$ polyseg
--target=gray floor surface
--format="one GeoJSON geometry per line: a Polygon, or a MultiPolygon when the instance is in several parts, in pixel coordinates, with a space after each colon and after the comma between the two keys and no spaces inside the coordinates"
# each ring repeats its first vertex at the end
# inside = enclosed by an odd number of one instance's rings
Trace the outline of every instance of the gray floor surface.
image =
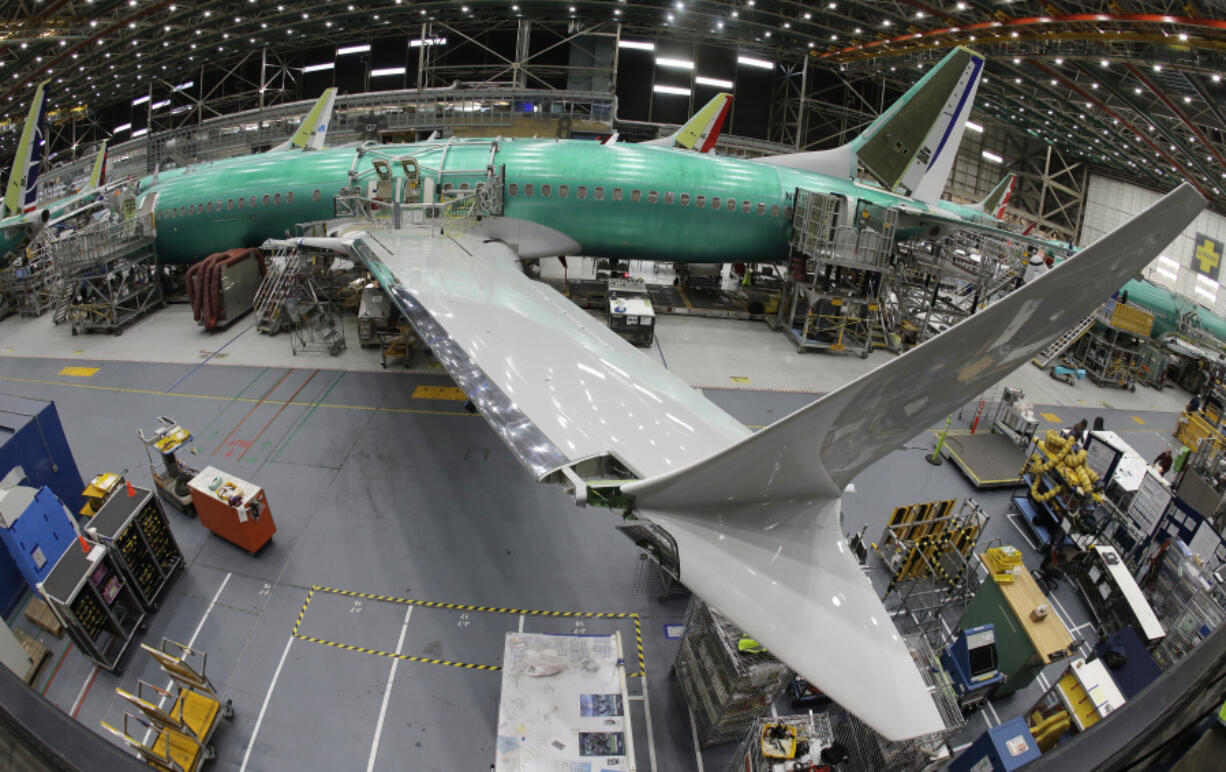
{"type": "MultiPolygon", "coordinates": [[[[198,522],[170,509],[171,524],[190,565],[171,585],[143,640],[156,644],[164,635],[208,652],[208,674],[233,703],[237,715],[216,732],[214,770],[344,769],[487,770],[492,760],[500,687],[499,672],[411,661],[394,661],[362,649],[477,665],[498,665],[506,631],[619,632],[632,652],[636,619],[500,613],[496,608],[636,614],[643,640],[647,675],[629,679],[639,770],[724,770],[732,745],[695,753],[686,707],[668,671],[678,643],[665,637],[665,625],[683,621],[685,599],[660,602],[633,545],[613,529],[618,518],[605,510],[576,508],[560,489],[536,485],[483,421],[463,410],[463,402],[412,398],[416,385],[449,385],[443,372],[351,372],[325,369],[326,359],[306,359],[297,368],[106,362],[0,357],[0,392],[55,401],[83,476],[124,469],[137,484],[149,485],[149,468],[135,429],[153,429],[158,415],[170,416],[196,432],[194,466],[214,465],[264,486],[278,530],[274,541],[256,557],[206,531],[198,522]],[[73,378],[58,374],[66,364],[100,368],[91,378],[73,378]],[[481,607],[485,610],[412,605],[402,599],[481,607]]],[[[1039,559],[1006,511],[1010,490],[975,492],[951,464],[924,464],[934,436],[927,431],[862,474],[845,500],[845,529],[878,537],[893,506],[971,495],[993,516],[983,539],[999,538],[1024,550],[1031,566],[1039,559]]],[[[114,686],[134,689],[138,678],[166,686],[153,661],[138,651],[128,655],[122,675],[98,671],[78,652],[40,633],[55,655],[34,686],[93,730],[123,720],[114,686]]],[[[1086,408],[1047,407],[1043,430],[1099,415],[1148,458],[1172,443],[1173,413],[1086,408]]],[[[763,426],[813,401],[814,394],[708,388],[707,396],[749,426],[763,426]]],[[[1042,690],[1037,683],[975,716],[954,743],[967,743],[990,725],[1025,711],[1042,690]]],[[[1056,594],[1067,621],[1080,626],[1090,617],[1066,584],[1056,594]]],[[[883,591],[889,578],[873,556],[871,578],[883,591]]],[[[974,404],[955,417],[955,430],[970,425],[974,404]]],[[[1056,663],[1044,674],[1051,680],[1067,663],[1056,663]]],[[[1088,404],[1094,387],[1083,385],[1088,404]]]]}

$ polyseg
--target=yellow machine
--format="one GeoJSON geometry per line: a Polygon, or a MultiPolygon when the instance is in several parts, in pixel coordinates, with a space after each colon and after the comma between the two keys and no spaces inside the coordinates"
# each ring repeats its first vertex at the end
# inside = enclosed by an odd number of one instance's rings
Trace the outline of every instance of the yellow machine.
{"type": "Polygon", "coordinates": [[[160,416],[159,421],[162,425],[154,431],[153,436],[147,437],[138,428],[138,436],[145,446],[151,474],[157,487],[164,498],[186,514],[192,514],[192,501],[187,483],[198,474],[197,470],[179,462],[177,458],[178,451],[193,439],[190,431],[180,426],[171,418],[160,416]],[[161,456],[163,467],[161,473],[156,467],[151,449],[156,450],[161,456]]]}
{"type": "Polygon", "coordinates": [[[104,473],[93,478],[83,492],[86,502],[80,511],[81,516],[93,517],[100,509],[113,492],[118,489],[124,479],[123,475],[112,473],[104,473]]]}

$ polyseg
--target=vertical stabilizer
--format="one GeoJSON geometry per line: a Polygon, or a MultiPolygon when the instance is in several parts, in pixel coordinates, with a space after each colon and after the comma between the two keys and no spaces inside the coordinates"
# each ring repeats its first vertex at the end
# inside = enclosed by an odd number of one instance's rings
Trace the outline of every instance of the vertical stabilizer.
{"type": "Polygon", "coordinates": [[[914,197],[927,202],[937,202],[948,178],[983,71],[984,59],[980,54],[961,47],[952,51],[916,83],[894,104],[874,120],[864,132],[849,144],[833,149],[771,156],[757,159],[762,162],[850,179],[856,176],[858,164],[862,166],[888,189],[902,188],[914,197]]]}
{"type": "Polygon", "coordinates": [[[320,97],[306,116],[296,132],[289,140],[271,149],[276,150],[289,150],[293,149],[312,150],[318,150],[324,147],[327,128],[330,121],[337,89],[333,87],[326,90],[320,97]]]}
{"type": "Polygon", "coordinates": [[[47,97],[45,90],[48,80],[37,87],[18,145],[4,198],[5,215],[9,216],[23,213],[37,201],[37,183],[45,138],[45,128],[47,97]]]}
{"type": "Polygon", "coordinates": [[[667,137],[644,141],[639,144],[684,148],[703,153],[709,152],[714,146],[721,132],[731,106],[732,94],[720,92],[675,132],[667,137]]]}
{"type": "Polygon", "coordinates": [[[108,157],[107,141],[103,141],[90,174],[86,187],[88,189],[96,189],[106,184],[106,172],[108,157]]]}
{"type": "Polygon", "coordinates": [[[1009,173],[998,183],[984,200],[976,206],[987,214],[999,219],[1003,216],[1006,207],[1016,187],[1017,175],[1013,173],[1009,173]]]}

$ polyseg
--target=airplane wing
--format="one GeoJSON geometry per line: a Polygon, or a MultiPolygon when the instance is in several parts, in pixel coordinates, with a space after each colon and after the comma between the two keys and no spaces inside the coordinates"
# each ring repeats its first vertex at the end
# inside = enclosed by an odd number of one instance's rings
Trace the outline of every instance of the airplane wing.
{"type": "Polygon", "coordinates": [[[423,235],[420,230],[368,231],[352,241],[351,250],[369,267],[451,375],[525,465],[539,479],[579,461],[609,453],[638,478],[697,462],[711,450],[748,437],[748,429],[545,283],[527,278],[510,246],[474,235],[457,238],[423,235]]]}
{"type": "Polygon", "coordinates": [[[634,349],[550,287],[525,277],[510,246],[472,234],[456,238],[430,236],[422,229],[361,231],[340,239],[299,239],[299,243],[345,250],[367,264],[447,370],[517,456],[541,479],[568,465],[605,453],[617,458],[638,480],[621,486],[637,514],[666,528],[678,545],[682,581],[810,681],[890,740],[942,731],[945,725],[921,675],[867,578],[861,573],[842,536],[841,491],[859,472],[1013,370],[1088,312],[1171,241],[1205,204],[1190,186],[1184,186],[1120,229],[1046,275],[937,337],[754,435],[652,359],[634,349]]]}

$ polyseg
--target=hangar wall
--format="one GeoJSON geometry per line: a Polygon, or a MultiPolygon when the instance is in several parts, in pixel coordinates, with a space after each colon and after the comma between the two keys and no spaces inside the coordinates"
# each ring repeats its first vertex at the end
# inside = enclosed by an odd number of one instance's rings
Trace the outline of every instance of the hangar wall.
{"type": "MultiPolygon", "coordinates": [[[[1219,282],[1226,281],[1226,271],[1221,270],[1223,244],[1226,240],[1226,216],[1205,210],[1194,221],[1144,272],[1147,278],[1199,303],[1210,308],[1219,316],[1226,316],[1226,292],[1220,288],[1219,282]],[[1198,233],[1217,241],[1217,246],[1201,247],[1202,260],[1198,260],[1198,233]],[[1210,276],[1197,270],[1202,264],[1210,276]]],[[[1088,186],[1080,244],[1085,246],[1132,218],[1138,213],[1162,197],[1160,193],[1128,183],[1091,174],[1088,186]]]]}

